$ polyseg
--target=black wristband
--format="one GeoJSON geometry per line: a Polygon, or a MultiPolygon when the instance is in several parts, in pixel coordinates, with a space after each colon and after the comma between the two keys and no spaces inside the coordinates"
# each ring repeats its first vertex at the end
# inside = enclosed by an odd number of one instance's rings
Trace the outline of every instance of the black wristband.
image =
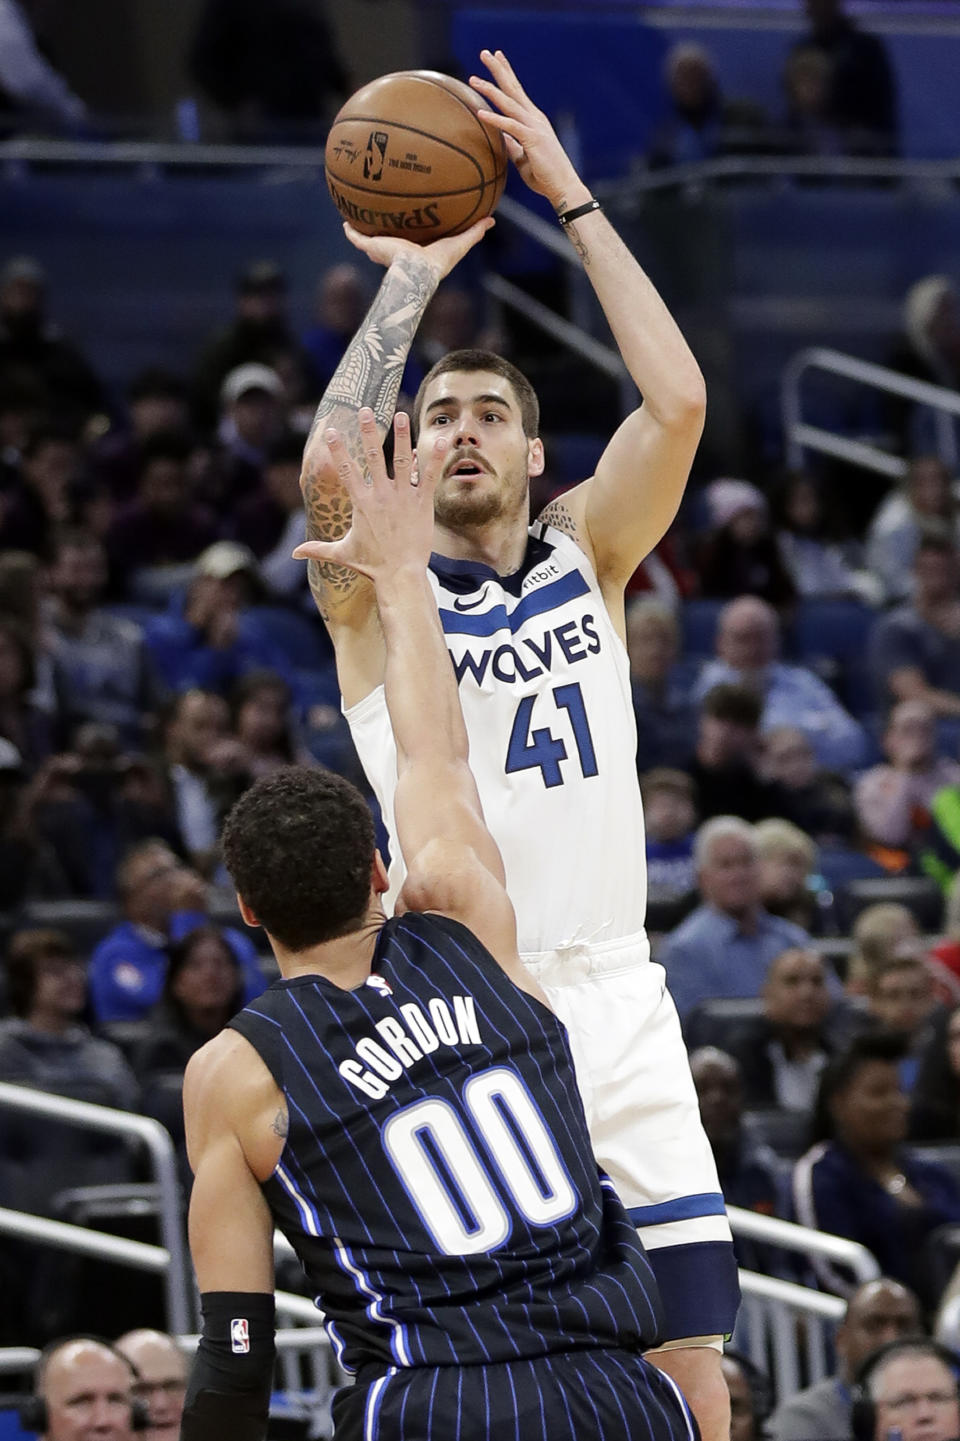
{"type": "Polygon", "coordinates": [[[262,1441],[266,1434],[275,1358],[275,1303],[273,1293],[207,1292],[201,1298],[203,1330],[189,1380],[182,1422],[181,1441],[262,1441]]]}
{"type": "Polygon", "coordinates": [[[558,215],[557,220],[561,227],[565,228],[571,223],[591,212],[601,210],[602,206],[599,200],[593,198],[581,205],[558,215]]]}

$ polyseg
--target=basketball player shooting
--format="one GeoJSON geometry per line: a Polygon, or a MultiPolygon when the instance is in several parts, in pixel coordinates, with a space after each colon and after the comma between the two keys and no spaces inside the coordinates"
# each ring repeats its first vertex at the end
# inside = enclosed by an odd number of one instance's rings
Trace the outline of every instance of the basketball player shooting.
{"type": "Polygon", "coordinates": [[[205,1320],[184,1411],[182,1441],[263,1441],[274,1363],[273,1230],[279,1225],[301,1258],[340,1360],[358,1376],[334,1401],[336,1441],[695,1441],[696,1427],[675,1383],[641,1358],[658,1325],[657,1289],[635,1230],[593,1158],[565,1032],[518,958],[515,915],[504,888],[501,856],[483,821],[458,695],[428,578],[435,484],[448,452],[446,437],[433,441],[414,468],[407,417],[396,416],[394,478],[387,475],[372,412],[359,415],[366,478],[329,431],[325,442],[354,508],[349,536],[322,549],[330,561],[351,566],[375,586],[385,646],[385,687],[399,767],[394,813],[407,876],[394,919],[386,920],[379,900],[388,883],[365,801],[342,777],[292,768],[261,780],[241,798],[227,819],[222,846],[246,922],[264,925],[283,977],[190,1060],[184,1094],[188,1150],[195,1171],[189,1232],[205,1320]]]}
{"type": "MultiPolygon", "coordinates": [[[[676,513],[702,429],[706,398],[700,369],[668,310],[579,178],[545,115],[532,103],[501,51],[481,53],[492,79],[472,78],[526,183],[550,201],[593,286],[642,402],[611,437],[593,476],[549,505],[533,526],[529,526],[529,480],[544,470],[537,398],[525,376],[498,355],[476,351],[453,352],[433,366],[416,397],[411,420],[422,459],[441,435],[450,447],[437,487],[430,579],[457,680],[483,812],[503,856],[524,961],[568,1028],[597,1158],[622,1197],[645,1245],[665,1302],[665,1345],[651,1357],[681,1383],[708,1441],[726,1441],[730,1405],[720,1366],[721,1337],[733,1330],[739,1294],[731,1238],[713,1158],[703,1132],[676,1013],[645,936],[645,848],[625,631],[624,587],[639,563],[662,537],[676,513]]],[[[324,438],[324,426],[335,425],[355,459],[364,460],[356,415],[369,405],[382,435],[390,424],[408,351],[432,293],[490,222],[427,246],[347,232],[354,244],[387,271],[377,295],[324,396],[305,450],[302,483],[309,537],[322,541],[343,536],[349,524],[350,500],[324,438]]],[[[308,543],[310,585],[333,641],[345,710],[362,763],[379,799],[392,837],[391,895],[402,880],[394,807],[397,767],[383,689],[385,649],[373,585],[308,543]]],[[[433,729],[433,706],[426,704],[421,725],[433,729]]]]}

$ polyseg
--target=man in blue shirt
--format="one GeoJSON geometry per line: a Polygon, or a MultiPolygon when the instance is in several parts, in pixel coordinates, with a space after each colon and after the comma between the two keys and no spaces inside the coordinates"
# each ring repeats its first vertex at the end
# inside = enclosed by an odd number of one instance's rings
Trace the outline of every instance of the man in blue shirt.
{"type": "Polygon", "coordinates": [[[784,950],[811,946],[810,936],[796,924],[768,914],[759,904],[759,878],[756,841],[752,826],[735,816],[718,816],[703,825],[697,835],[694,854],[702,903],[662,943],[657,959],[666,968],[667,980],[682,1021],[696,1005],[710,998],[759,996],[770,962],[784,950]]]}
{"type": "Polygon", "coordinates": [[[779,644],[779,622],[774,608],[755,596],[742,596],[726,605],[720,615],[716,640],[717,658],[706,663],[695,686],[695,699],[700,700],[717,684],[741,684],[755,691],[762,702],[761,730],[765,732],[782,725],[791,725],[807,736],[821,765],[842,773],[865,764],[869,747],[865,730],[845,709],[827,683],[805,666],[786,664],[777,659],[779,644]]]}
{"type": "MultiPolygon", "coordinates": [[[[205,884],[195,872],[188,870],[162,841],[147,841],[131,849],[118,867],[117,888],[126,917],[94,948],[89,967],[90,994],[95,1018],[100,1023],[137,1020],[144,1017],[161,996],[167,967],[167,946],[206,922],[205,884]]],[[[244,1003],[261,994],[266,984],[255,948],[242,932],[227,927],[223,935],[239,963],[244,979],[244,1003]]]]}

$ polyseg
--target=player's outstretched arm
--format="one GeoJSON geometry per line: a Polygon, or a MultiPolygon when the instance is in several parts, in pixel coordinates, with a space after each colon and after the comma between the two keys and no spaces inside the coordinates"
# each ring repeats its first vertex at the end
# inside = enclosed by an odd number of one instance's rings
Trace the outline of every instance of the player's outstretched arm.
{"type": "Polygon", "coordinates": [[[246,1096],[245,1077],[236,1069],[236,1052],[244,1043],[232,1033],[224,1032],[191,1059],[184,1080],[184,1109],[188,1154],[195,1176],[190,1202],[189,1225],[191,1251],[201,1298],[203,1321],[201,1339],[190,1374],[180,1441],[263,1441],[266,1435],[275,1354],[274,1313],[273,1221],[259,1184],[248,1163],[231,1110],[252,1098],[251,1112],[256,1113],[257,1097],[246,1096]]]}
{"type": "MultiPolygon", "coordinates": [[[[366,237],[345,224],[346,237],[374,261],[388,270],[367,315],[347,349],[322,398],[305,446],[301,482],[309,539],[335,540],[346,535],[350,524],[351,506],[323,437],[327,426],[336,427],[354,461],[364,463],[356,416],[363,407],[372,410],[381,438],[390,426],[408,353],[424,312],[439,283],[494,222],[482,220],[463,233],[420,246],[402,238],[366,237]]],[[[312,561],[309,566],[310,587],[322,616],[333,629],[340,620],[354,626],[356,609],[372,608],[373,590],[367,579],[345,565],[312,561]]]]}
{"type": "Polygon", "coordinates": [[[454,676],[427,572],[433,533],[433,496],[449,441],[442,435],[418,472],[413,459],[408,416],[397,414],[394,429],[394,476],[387,475],[375,418],[367,409],[360,414],[363,473],[337,432],[328,431],[324,439],[354,506],[350,534],[334,544],[304,543],[294,555],[348,565],[374,583],[385,647],[385,695],[397,747],[398,771],[395,811],[399,842],[409,874],[403,897],[409,909],[442,911],[466,923],[510,972],[522,972],[517,955],[515,918],[505,891],[502,858],[485,822],[474,777],[469,767],[467,735],[454,676]]]}
{"type": "MultiPolygon", "coordinates": [[[[594,208],[565,227],[602,306],[626,366],[641,393],[642,405],[621,424],[602,456],[593,479],[552,503],[542,517],[574,535],[591,555],[609,603],[622,604],[622,588],[641,560],[660,540],[676,514],[702,430],[706,403],[703,377],[682,333],[648,277],[600,210],[594,208]]],[[[546,117],[528,97],[502,51],[480,53],[492,79],[471,77],[471,85],[492,107],[483,116],[500,129],[520,173],[530,187],[547,198],[559,216],[587,205],[592,199],[546,117]]]]}

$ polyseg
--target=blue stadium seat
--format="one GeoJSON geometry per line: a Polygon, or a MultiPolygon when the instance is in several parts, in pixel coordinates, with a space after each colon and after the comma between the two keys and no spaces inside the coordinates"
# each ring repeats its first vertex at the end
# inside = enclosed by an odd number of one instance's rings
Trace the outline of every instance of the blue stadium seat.
{"type": "Polygon", "coordinates": [[[886,877],[886,873],[878,863],[863,853],[839,848],[821,848],[818,854],[818,870],[826,881],[829,889],[835,892],[852,881],[882,879],[886,877]]]}
{"type": "Polygon", "coordinates": [[[332,650],[319,618],[314,623],[305,615],[281,606],[261,605],[251,607],[248,613],[259,629],[283,656],[290,667],[305,670],[321,669],[330,665],[332,650]]]}
{"type": "Polygon", "coordinates": [[[872,608],[852,599],[831,601],[803,601],[798,607],[789,635],[791,649],[798,659],[809,664],[821,657],[827,657],[840,662],[847,662],[862,657],[866,651],[868,638],[877,614],[872,608]]]}
{"type": "Polygon", "coordinates": [[[719,600],[699,599],[685,602],[681,613],[682,649],[683,657],[710,657],[714,656],[715,636],[720,612],[726,602],[719,600]]]}

